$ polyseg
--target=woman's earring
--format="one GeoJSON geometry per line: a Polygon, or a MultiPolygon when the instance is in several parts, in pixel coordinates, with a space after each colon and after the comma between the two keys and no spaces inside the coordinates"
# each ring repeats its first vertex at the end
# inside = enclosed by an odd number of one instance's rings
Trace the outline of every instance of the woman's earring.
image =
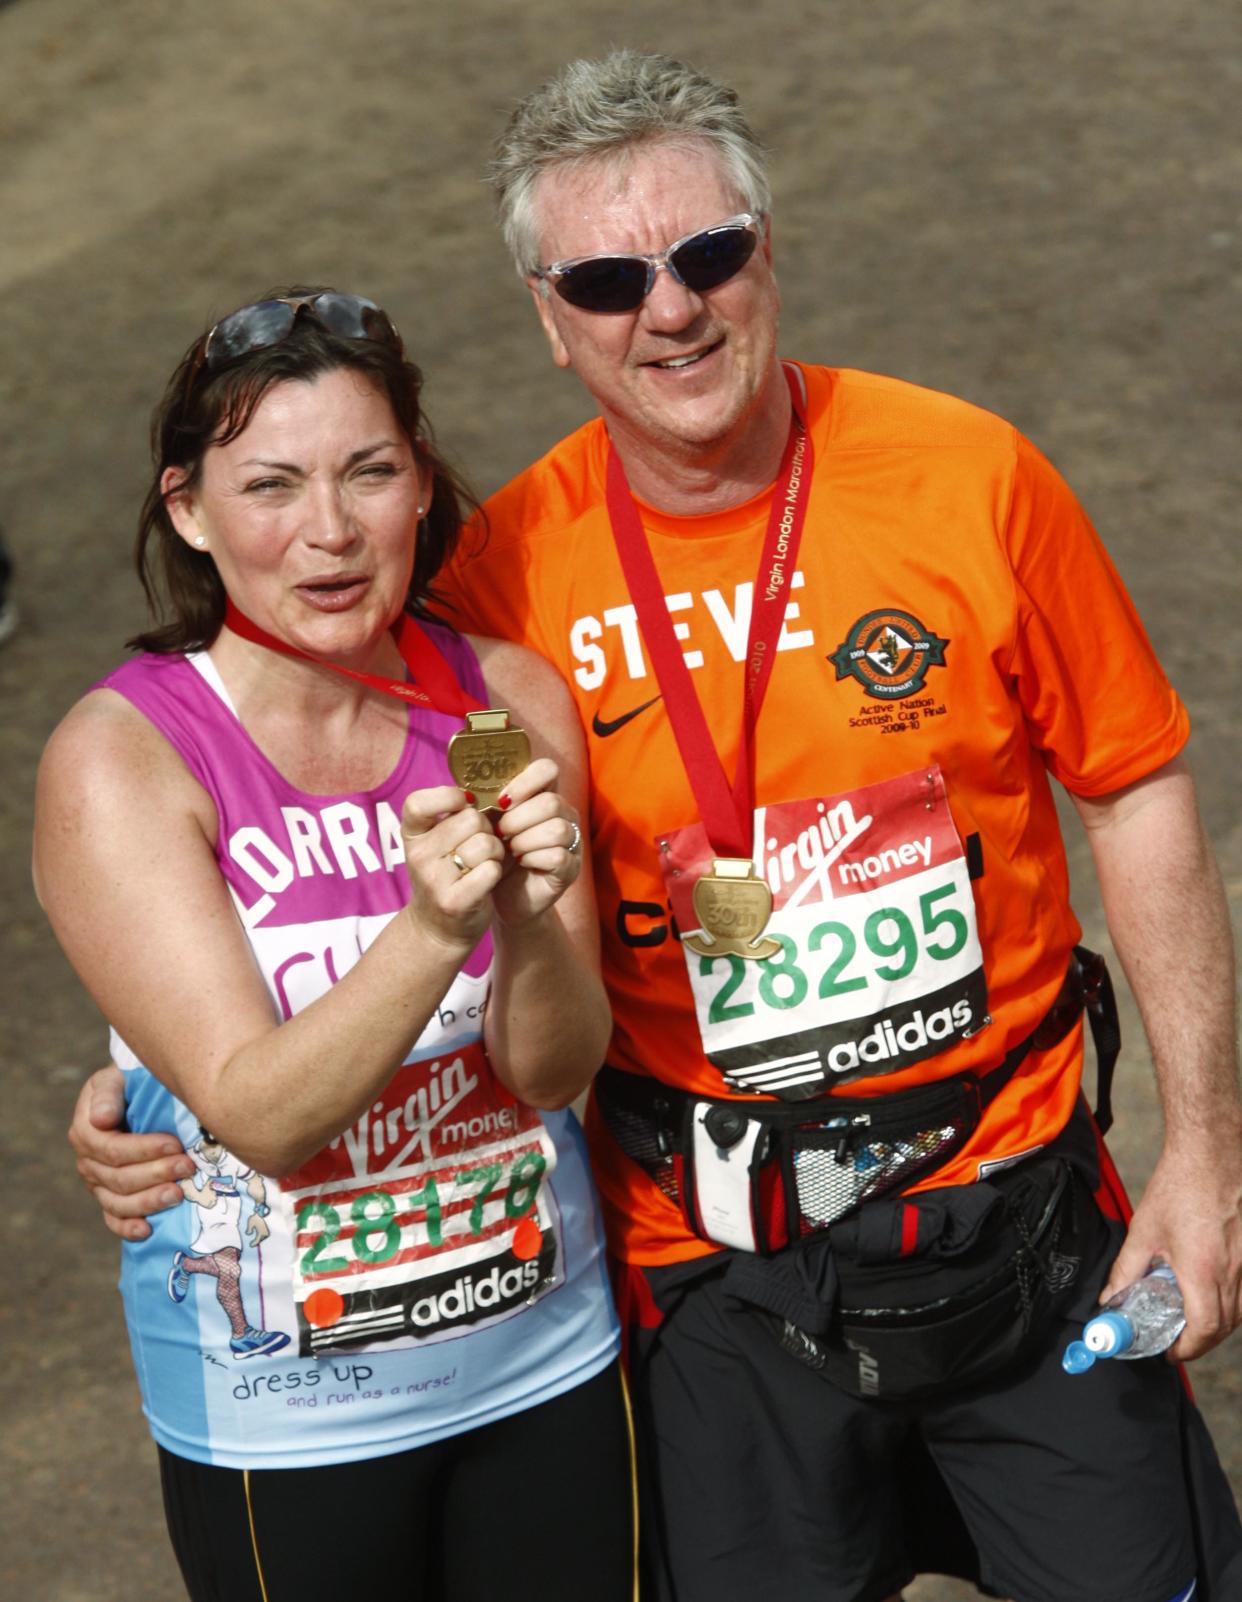
{"type": "Polygon", "coordinates": [[[417,516],[420,520],[425,516],[426,508],[421,504],[416,508],[417,516]]]}
{"type": "Polygon", "coordinates": [[[200,535],[195,538],[195,546],[199,548],[205,547],[206,543],[205,537],[200,535]]]}

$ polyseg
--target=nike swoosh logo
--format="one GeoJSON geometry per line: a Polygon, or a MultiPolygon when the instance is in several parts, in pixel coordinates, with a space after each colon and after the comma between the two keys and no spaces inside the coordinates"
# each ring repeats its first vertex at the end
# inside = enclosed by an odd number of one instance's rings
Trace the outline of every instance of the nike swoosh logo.
{"type": "Polygon", "coordinates": [[[602,720],[597,711],[593,717],[592,730],[595,735],[601,738],[606,738],[617,732],[641,713],[661,700],[662,696],[658,695],[610,721],[602,720]]]}

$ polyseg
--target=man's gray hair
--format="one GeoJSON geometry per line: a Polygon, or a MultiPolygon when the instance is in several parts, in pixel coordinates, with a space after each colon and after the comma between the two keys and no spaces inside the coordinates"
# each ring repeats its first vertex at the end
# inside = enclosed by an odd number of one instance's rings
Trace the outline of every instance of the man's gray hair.
{"type": "Polygon", "coordinates": [[[575,60],[518,104],[497,143],[489,170],[504,238],[522,278],[540,266],[535,191],[539,178],[551,168],[619,157],[642,143],[709,148],[720,158],[726,178],[737,188],[743,210],[766,214],[772,205],[767,177],[767,152],[749,126],[733,90],[672,57],[630,49],[619,49],[598,60],[575,60]]]}

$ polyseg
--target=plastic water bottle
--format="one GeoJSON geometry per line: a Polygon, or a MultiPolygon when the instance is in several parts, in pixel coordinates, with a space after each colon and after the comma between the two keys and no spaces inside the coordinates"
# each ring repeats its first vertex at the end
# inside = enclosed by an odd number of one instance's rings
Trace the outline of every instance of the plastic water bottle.
{"type": "Polygon", "coordinates": [[[1070,1375],[1085,1372],[1099,1359],[1116,1357],[1131,1359],[1157,1355],[1171,1346],[1185,1327],[1184,1302],[1172,1267],[1159,1262],[1142,1278],[1117,1294],[1084,1327],[1082,1340],[1071,1342],[1063,1357],[1062,1366],[1070,1375]]]}

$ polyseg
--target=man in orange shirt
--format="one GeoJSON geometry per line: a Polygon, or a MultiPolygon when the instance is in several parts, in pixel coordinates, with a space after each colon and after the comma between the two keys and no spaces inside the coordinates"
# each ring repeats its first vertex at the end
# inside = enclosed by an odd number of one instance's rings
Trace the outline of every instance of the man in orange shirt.
{"type": "MultiPolygon", "coordinates": [[[[458,625],[531,644],[563,671],[590,734],[592,846],[615,1034],[587,1124],[627,1321],[642,1455],[651,1597],[739,1602],[778,1576],[791,1596],[881,1602],[925,1567],[969,1573],[1016,1602],[1152,1602],[1242,1595],[1242,1530],[1201,1422],[1166,1365],[1109,1363],[1083,1381],[1059,1372],[1070,1318],[1168,1258],[1185,1292],[1186,1326],[1173,1355],[1193,1359],[1242,1322],[1242,1155],[1228,914],[1182,758],[1188,721],[1090,524],[1056,471],[1010,426],[961,402],[888,379],[782,361],[764,156],[730,91],[669,58],[626,51],[568,68],[515,111],[493,165],[504,231],[558,364],[578,374],[601,413],[502,490],[440,584],[458,625]],[[1088,829],[1113,939],[1144,1014],[1166,1114],[1165,1149],[1118,1251],[1124,1205],[1080,1093],[1083,991],[1103,1008],[1081,961],[1048,773],[1067,787],[1088,829]],[[887,1272],[887,1308],[964,1303],[957,1320],[869,1345],[834,1325],[852,1264],[887,1272]],[[1021,1313],[985,1338],[969,1275],[1002,1215],[1014,1218],[1012,1278],[1021,1313]],[[936,1378],[889,1380],[936,1346],[936,1378]]],[[[92,1134],[86,1096],[74,1127],[86,1174],[106,1194],[152,1179],[112,1173],[121,1137],[92,1134]]],[[[146,1194],[110,1202],[118,1218],[146,1208],[146,1194]]]]}

